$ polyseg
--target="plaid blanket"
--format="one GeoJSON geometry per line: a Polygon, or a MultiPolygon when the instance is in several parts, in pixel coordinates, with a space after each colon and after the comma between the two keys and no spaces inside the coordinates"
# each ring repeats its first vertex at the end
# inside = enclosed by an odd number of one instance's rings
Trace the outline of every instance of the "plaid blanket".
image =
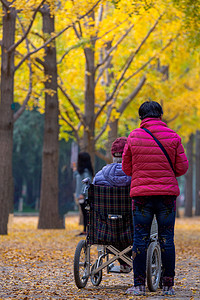
{"type": "Polygon", "coordinates": [[[133,235],[132,208],[131,199],[129,195],[130,189],[129,187],[111,187],[97,186],[91,185],[88,191],[88,202],[90,206],[89,216],[88,221],[88,240],[89,244],[97,244],[118,246],[123,244],[124,247],[128,246],[132,244],[133,235]]]}

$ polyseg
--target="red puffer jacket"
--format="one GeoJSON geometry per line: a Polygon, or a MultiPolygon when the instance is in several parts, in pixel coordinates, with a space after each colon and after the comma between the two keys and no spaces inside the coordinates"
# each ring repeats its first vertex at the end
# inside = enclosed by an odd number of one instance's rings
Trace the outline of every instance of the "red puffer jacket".
{"type": "Polygon", "coordinates": [[[178,196],[180,192],[176,178],[177,177],[185,174],[188,168],[188,161],[181,143],[181,139],[177,133],[167,127],[167,125],[158,118],[146,118],[141,123],[140,128],[133,130],[130,134],[124,149],[123,155],[122,168],[125,173],[129,176],[132,176],[130,194],[131,197],[138,196],[163,195],[174,195],[178,196]],[[166,157],[156,142],[148,133],[141,129],[142,127],[149,129],[152,133],[162,144],[168,153],[172,162],[176,175],[176,177],[166,157]]]}

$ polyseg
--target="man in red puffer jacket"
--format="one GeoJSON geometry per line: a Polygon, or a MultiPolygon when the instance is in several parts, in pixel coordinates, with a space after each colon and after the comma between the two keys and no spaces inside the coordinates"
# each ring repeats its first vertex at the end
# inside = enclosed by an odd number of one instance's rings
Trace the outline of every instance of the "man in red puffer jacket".
{"type": "Polygon", "coordinates": [[[139,114],[141,121],[140,128],[133,130],[129,136],[123,154],[122,168],[125,173],[132,178],[131,183],[130,196],[132,197],[133,205],[134,238],[133,249],[133,256],[135,256],[133,263],[134,279],[134,286],[126,291],[128,294],[139,295],[145,295],[146,259],[146,250],[148,246],[150,234],[150,227],[155,213],[158,224],[158,235],[161,248],[163,271],[163,295],[175,295],[173,288],[175,271],[174,225],[175,221],[175,210],[176,198],[180,193],[176,177],[180,176],[185,174],[188,168],[188,161],[181,143],[181,139],[178,134],[169,128],[162,120],[163,110],[159,103],[152,101],[148,101],[143,103],[139,109],[139,114]],[[168,152],[165,155],[163,151],[168,152]],[[160,147],[159,142],[162,144],[160,147]]]}

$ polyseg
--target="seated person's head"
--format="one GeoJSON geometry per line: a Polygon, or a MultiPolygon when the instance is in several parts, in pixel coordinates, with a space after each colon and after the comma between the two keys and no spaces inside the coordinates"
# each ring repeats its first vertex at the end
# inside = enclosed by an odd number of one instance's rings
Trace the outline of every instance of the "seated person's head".
{"type": "Polygon", "coordinates": [[[125,137],[121,137],[117,138],[112,144],[111,151],[111,153],[113,157],[113,162],[116,163],[121,163],[122,161],[122,156],[125,145],[127,142],[127,138],[125,137]]]}

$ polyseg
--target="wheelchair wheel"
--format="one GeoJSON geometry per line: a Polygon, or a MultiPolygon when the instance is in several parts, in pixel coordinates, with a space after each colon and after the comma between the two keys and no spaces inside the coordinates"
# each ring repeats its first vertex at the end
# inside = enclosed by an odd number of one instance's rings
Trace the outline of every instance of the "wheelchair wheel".
{"type": "Polygon", "coordinates": [[[86,242],[85,240],[81,240],[77,245],[74,257],[74,276],[75,282],[78,288],[84,288],[86,285],[88,280],[87,267],[87,249],[86,242]]]}
{"type": "Polygon", "coordinates": [[[152,242],[149,246],[147,252],[147,283],[148,287],[151,292],[155,292],[159,286],[161,274],[161,252],[159,244],[156,242],[152,242]]]}
{"type": "MultiPolygon", "coordinates": [[[[102,278],[102,270],[99,271],[99,272],[94,275],[91,275],[91,281],[94,286],[98,286],[101,282],[102,278]]],[[[91,270],[91,272],[97,268],[102,265],[102,260],[101,258],[98,264],[98,260],[96,260],[96,261],[92,267],[91,270]]]]}

